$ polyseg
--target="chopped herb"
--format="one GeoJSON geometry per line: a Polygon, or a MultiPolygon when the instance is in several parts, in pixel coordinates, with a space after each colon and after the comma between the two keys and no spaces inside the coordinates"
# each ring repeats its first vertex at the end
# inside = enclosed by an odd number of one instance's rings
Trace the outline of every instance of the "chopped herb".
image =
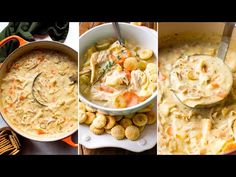
{"type": "Polygon", "coordinates": [[[122,58],[118,55],[117,57],[119,61],[121,59],[122,58]]]}
{"type": "Polygon", "coordinates": [[[115,63],[114,61],[107,61],[105,65],[101,71],[101,72],[100,76],[91,84],[93,85],[101,79],[112,67],[115,63]]]}

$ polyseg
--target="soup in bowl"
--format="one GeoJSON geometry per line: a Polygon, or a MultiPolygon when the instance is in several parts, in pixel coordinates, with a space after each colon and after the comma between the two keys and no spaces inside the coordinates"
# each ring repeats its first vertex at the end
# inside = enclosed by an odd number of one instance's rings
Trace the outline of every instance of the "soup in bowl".
{"type": "Polygon", "coordinates": [[[116,40],[111,24],[102,25],[89,31],[81,36],[80,41],[80,74],[79,78],[80,88],[80,99],[90,106],[104,112],[111,114],[126,114],[134,112],[149,104],[152,99],[156,96],[157,84],[157,66],[156,62],[157,58],[157,37],[149,31],[142,28],[123,23],[121,23],[120,26],[122,34],[125,40],[125,45],[123,46],[116,40]]]}

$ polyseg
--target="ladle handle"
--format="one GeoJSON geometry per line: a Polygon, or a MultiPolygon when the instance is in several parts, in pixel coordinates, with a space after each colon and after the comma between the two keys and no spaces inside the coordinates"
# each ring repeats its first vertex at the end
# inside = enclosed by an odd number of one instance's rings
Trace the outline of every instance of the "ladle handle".
{"type": "Polygon", "coordinates": [[[125,44],[125,42],[121,35],[119,26],[118,22],[112,22],[113,28],[115,33],[117,37],[119,42],[120,42],[120,45],[124,46],[125,44]]]}
{"type": "Polygon", "coordinates": [[[218,51],[217,57],[223,60],[224,61],[226,56],[229,45],[233,31],[233,30],[235,26],[235,22],[229,22],[225,23],[224,29],[220,44],[218,51]]]}

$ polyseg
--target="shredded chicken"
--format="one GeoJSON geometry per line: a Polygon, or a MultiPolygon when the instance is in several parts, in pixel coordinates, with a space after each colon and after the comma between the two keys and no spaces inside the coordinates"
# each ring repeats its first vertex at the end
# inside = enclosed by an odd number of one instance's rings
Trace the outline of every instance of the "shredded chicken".
{"type": "Polygon", "coordinates": [[[131,76],[130,87],[135,91],[137,95],[144,97],[149,97],[155,90],[157,85],[156,84],[157,74],[157,70],[152,67],[147,67],[145,71],[144,72],[140,70],[135,70],[131,72],[131,76]]]}
{"type": "Polygon", "coordinates": [[[112,97],[114,97],[121,92],[115,90],[113,93],[111,93],[103,91],[100,90],[98,85],[95,85],[95,86],[91,88],[91,99],[95,100],[96,101],[110,101],[112,97]]]}
{"type": "Polygon", "coordinates": [[[147,82],[147,78],[145,74],[143,74],[145,73],[139,70],[135,70],[131,72],[131,87],[136,91],[137,91],[141,90],[141,87],[147,82]]]}
{"type": "Polygon", "coordinates": [[[107,76],[105,81],[105,85],[110,86],[114,86],[112,87],[118,86],[122,84],[124,84],[128,85],[129,83],[128,79],[127,78],[126,73],[124,71],[120,71],[120,72],[116,70],[113,72],[111,72],[111,75],[107,76]]]}
{"type": "Polygon", "coordinates": [[[103,51],[93,53],[90,59],[91,75],[91,81],[90,81],[91,83],[94,82],[95,78],[95,75],[96,65],[99,64],[103,63],[109,60],[109,56],[110,52],[107,50],[101,50],[103,51]]]}

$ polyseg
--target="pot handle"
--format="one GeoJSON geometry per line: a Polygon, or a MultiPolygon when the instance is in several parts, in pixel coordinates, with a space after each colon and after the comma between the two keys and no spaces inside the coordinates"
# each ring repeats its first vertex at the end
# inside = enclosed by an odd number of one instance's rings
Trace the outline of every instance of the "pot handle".
{"type": "Polygon", "coordinates": [[[62,141],[75,148],[79,147],[78,146],[78,144],[74,143],[72,140],[72,136],[69,136],[63,139],[62,140],[62,141]]]}
{"type": "Polygon", "coordinates": [[[19,43],[19,47],[24,45],[28,43],[29,42],[20,37],[16,35],[11,35],[13,36],[9,36],[4,39],[0,41],[0,46],[1,46],[8,42],[12,40],[17,40],[19,43]]]}

